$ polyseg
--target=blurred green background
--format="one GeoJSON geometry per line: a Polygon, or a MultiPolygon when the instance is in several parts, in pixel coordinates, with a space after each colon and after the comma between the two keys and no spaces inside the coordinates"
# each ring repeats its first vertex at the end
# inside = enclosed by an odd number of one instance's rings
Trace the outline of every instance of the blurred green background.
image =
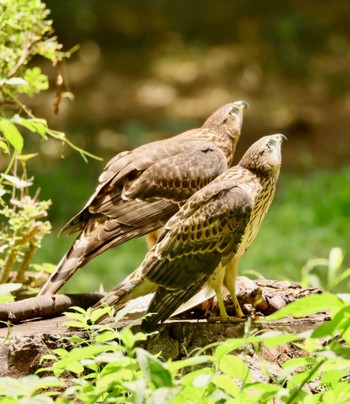
{"type": "MultiPolygon", "coordinates": [[[[31,169],[36,178],[36,184],[42,188],[41,197],[53,200],[50,216],[54,228],[35,260],[57,263],[75,238],[56,235],[60,227],[83,206],[96,185],[98,176],[108,159],[120,151],[135,147],[151,140],[165,138],[201,124],[214,110],[224,103],[242,99],[250,103],[251,108],[246,112],[242,135],[235,158],[236,163],[250,143],[264,135],[281,132],[288,136],[283,152],[284,162],[276,198],[256,240],[241,261],[240,274],[252,269],[270,278],[299,280],[302,266],[311,258],[326,257],[333,246],[341,246],[347,255],[345,265],[349,266],[350,240],[350,113],[350,4],[349,0],[323,1],[267,1],[199,0],[185,1],[155,0],[151,1],[85,0],[47,1],[58,37],[66,50],[80,43],[80,50],[58,70],[48,66],[42,66],[53,82],[60,70],[65,78],[65,90],[74,93],[74,100],[63,99],[58,116],[53,113],[54,91],[34,100],[32,107],[35,114],[47,119],[51,127],[64,131],[78,145],[104,158],[104,162],[90,161],[87,165],[78,154],[54,141],[40,143],[41,156],[32,162],[31,169]]],[[[108,290],[140,263],[146,251],[145,240],[139,239],[105,253],[76,274],[67,285],[66,291],[94,291],[102,283],[108,290]]]]}

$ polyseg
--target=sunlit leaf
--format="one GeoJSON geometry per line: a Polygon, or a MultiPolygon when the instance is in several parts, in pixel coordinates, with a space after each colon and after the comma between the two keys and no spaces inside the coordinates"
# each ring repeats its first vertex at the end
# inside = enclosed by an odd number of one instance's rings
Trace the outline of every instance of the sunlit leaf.
{"type": "Polygon", "coordinates": [[[22,161],[27,161],[40,155],[38,154],[40,153],[32,153],[30,154],[22,154],[17,156],[18,159],[22,161]]]}
{"type": "Polygon", "coordinates": [[[193,379],[193,385],[194,387],[203,388],[207,386],[211,382],[212,376],[211,374],[207,374],[203,373],[204,374],[200,374],[193,379]]]}
{"type": "Polygon", "coordinates": [[[321,294],[315,294],[304,297],[289,304],[285,307],[272,314],[265,318],[265,321],[270,321],[280,319],[288,316],[303,317],[315,313],[326,311],[330,309],[336,311],[342,308],[344,304],[339,298],[334,295],[325,292],[321,294]]]}
{"type": "Polygon", "coordinates": [[[216,376],[212,378],[212,383],[213,383],[218,387],[220,388],[228,394],[233,397],[235,397],[239,394],[240,390],[236,382],[232,379],[233,378],[226,375],[222,374],[216,376]]]}
{"type": "Polygon", "coordinates": [[[7,154],[11,153],[10,152],[9,148],[8,147],[7,143],[1,140],[0,141],[0,149],[7,154]]]}
{"type": "Polygon", "coordinates": [[[215,357],[218,363],[219,361],[220,363],[221,358],[225,355],[239,348],[245,344],[247,342],[243,339],[242,339],[236,338],[238,339],[231,339],[227,340],[219,345],[215,350],[215,357]]]}
{"type": "Polygon", "coordinates": [[[219,365],[219,369],[225,374],[231,377],[239,379],[244,383],[250,383],[250,371],[246,363],[240,358],[236,356],[232,355],[226,355],[221,358],[219,365]]]}
{"type": "Polygon", "coordinates": [[[166,368],[162,362],[146,351],[140,348],[136,349],[136,355],[137,361],[147,380],[153,384],[155,388],[166,387],[172,387],[172,378],[170,372],[166,368]]]}
{"type": "Polygon", "coordinates": [[[343,307],[343,309],[339,310],[337,314],[333,317],[331,321],[327,323],[324,323],[317,327],[312,334],[312,338],[318,338],[328,336],[334,336],[338,333],[341,333],[344,338],[344,334],[350,327],[350,305],[343,307]]]}
{"type": "Polygon", "coordinates": [[[185,358],[187,359],[182,359],[177,361],[165,363],[168,370],[172,373],[178,372],[179,370],[184,368],[187,367],[194,366],[209,362],[211,360],[207,357],[203,356],[194,356],[196,357],[185,358]]]}
{"type": "Polygon", "coordinates": [[[96,337],[96,342],[106,342],[111,341],[116,339],[116,334],[114,331],[108,330],[98,334],[96,337]]]}
{"type": "Polygon", "coordinates": [[[15,125],[8,120],[4,118],[0,118],[0,129],[7,140],[14,148],[17,152],[21,153],[21,152],[23,148],[23,138],[21,134],[18,130],[15,125]]]}
{"type": "Polygon", "coordinates": [[[13,116],[11,121],[16,124],[20,125],[35,133],[39,133],[41,136],[46,137],[47,125],[47,123],[45,119],[33,118],[23,118],[17,114],[13,116]]]}

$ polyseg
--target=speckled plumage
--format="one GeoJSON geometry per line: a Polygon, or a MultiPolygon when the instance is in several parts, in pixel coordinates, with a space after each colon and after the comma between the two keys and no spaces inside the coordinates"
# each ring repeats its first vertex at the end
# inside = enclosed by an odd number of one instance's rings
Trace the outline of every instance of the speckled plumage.
{"type": "MultiPolygon", "coordinates": [[[[222,284],[230,283],[235,274],[237,260],[242,256],[255,237],[273,199],[280,170],[281,160],[281,142],[285,136],[279,134],[262,137],[248,149],[239,164],[225,171],[210,183],[193,195],[184,205],[166,224],[157,242],[149,252],[140,266],[98,303],[97,307],[104,303],[115,305],[116,309],[131,299],[150,293],[155,292],[148,311],[155,314],[147,318],[144,322],[145,327],[151,327],[159,321],[164,321],[181,305],[197,293],[207,282],[220,296],[222,284]]],[[[229,290],[235,300],[234,285],[227,285],[229,290]]]]}
{"type": "Polygon", "coordinates": [[[132,151],[122,152],[109,161],[99,179],[99,185],[83,209],[66,224],[62,230],[70,229],[71,233],[80,231],[79,235],[68,252],[62,259],[39,293],[40,295],[56,293],[77,270],[85,265],[92,259],[109,248],[119,245],[133,238],[147,234],[161,228],[166,222],[192,194],[210,182],[232,164],[233,155],[240,136],[244,110],[248,104],[243,101],[238,101],[221,107],[208,118],[201,128],[190,130],[174,137],[140,146],[132,151]]]}

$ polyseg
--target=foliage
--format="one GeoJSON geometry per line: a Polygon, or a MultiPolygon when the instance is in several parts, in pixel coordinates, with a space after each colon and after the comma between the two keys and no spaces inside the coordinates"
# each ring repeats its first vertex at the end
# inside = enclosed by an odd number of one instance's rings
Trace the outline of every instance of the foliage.
{"type": "MultiPolygon", "coordinates": [[[[2,219],[0,227],[0,283],[5,283],[11,280],[17,283],[25,283],[27,288],[31,286],[35,286],[38,275],[35,269],[42,270],[42,266],[31,266],[35,273],[29,276],[28,270],[35,252],[41,245],[41,240],[50,230],[52,225],[47,221],[42,221],[47,215],[47,211],[50,205],[51,201],[39,201],[36,194],[33,198],[29,195],[28,188],[32,185],[31,181],[8,175],[2,174],[3,185],[9,190],[12,186],[11,197],[6,200],[0,197],[0,216],[2,219]]],[[[23,296],[24,291],[22,288],[21,292],[23,296]]]]}
{"type": "MultiPolygon", "coordinates": [[[[95,325],[96,320],[107,312],[111,314],[109,306],[93,313],[80,309],[75,313],[68,313],[72,325],[86,331],[89,336],[87,340],[75,336],[68,338],[75,346],[70,350],[59,348],[42,359],[52,364],[38,372],[52,372],[51,378],[32,377],[31,389],[19,388],[21,382],[10,378],[0,378],[0,395],[17,402],[24,397],[39,397],[47,403],[94,403],[103,402],[126,403],[153,403],[158,402],[176,404],[193,402],[214,403],[238,402],[251,403],[268,403],[277,398],[281,403],[344,403],[350,401],[350,386],[348,382],[350,363],[349,347],[350,341],[350,305],[335,295],[325,293],[306,297],[291,304],[267,318],[269,322],[291,315],[302,317],[321,310],[329,310],[331,320],[312,331],[294,334],[285,334],[270,331],[258,334],[248,330],[243,338],[231,339],[210,345],[182,360],[162,360],[160,355],[152,355],[139,345],[149,337],[142,332],[132,333],[132,323],[118,330],[109,325],[95,325]],[[259,354],[262,344],[268,347],[280,346],[287,343],[294,344],[304,352],[303,356],[288,360],[284,363],[279,379],[265,371],[271,382],[254,381],[251,371],[238,353],[253,349],[259,354]],[[48,387],[47,391],[38,395],[37,387],[48,387]]],[[[118,323],[125,314],[123,310],[117,313],[114,322],[118,323]]],[[[28,386],[28,378],[23,378],[23,386],[28,386]]]]}
{"type": "MultiPolygon", "coordinates": [[[[45,119],[36,117],[22,100],[24,95],[32,97],[49,88],[49,79],[38,66],[33,66],[33,57],[40,56],[57,65],[65,58],[70,56],[71,52],[63,53],[57,39],[53,34],[52,21],[47,18],[49,12],[40,0],[0,0],[0,155],[7,159],[7,166],[0,178],[0,283],[12,281],[19,283],[26,283],[27,289],[36,285],[38,278],[37,273],[30,277],[27,272],[35,252],[41,245],[41,240],[51,229],[50,222],[41,220],[47,216],[47,211],[51,203],[49,200],[39,201],[37,191],[32,197],[28,189],[33,183],[27,172],[27,161],[34,158],[37,154],[23,154],[25,143],[25,135],[31,132],[38,134],[42,140],[52,137],[73,147],[85,158],[91,155],[71,143],[64,133],[50,129],[45,119]]],[[[70,94],[57,91],[57,98],[54,108],[58,113],[59,101],[70,94]]],[[[57,85],[62,83],[62,76],[59,74],[57,85]]],[[[41,272],[43,267],[36,268],[41,272]]],[[[35,269],[33,264],[30,269],[35,269]]]]}
{"type": "Polygon", "coordinates": [[[323,290],[334,292],[340,285],[343,291],[350,289],[350,268],[345,269],[341,268],[344,260],[344,253],[342,249],[338,247],[333,247],[330,252],[328,259],[324,258],[317,258],[308,260],[301,270],[302,276],[301,285],[305,287],[317,287],[323,290]]]}

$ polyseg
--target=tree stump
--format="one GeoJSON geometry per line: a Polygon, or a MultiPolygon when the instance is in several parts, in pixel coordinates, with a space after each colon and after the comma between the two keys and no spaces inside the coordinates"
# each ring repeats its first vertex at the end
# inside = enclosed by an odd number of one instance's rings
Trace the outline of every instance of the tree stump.
{"type": "MultiPolygon", "coordinates": [[[[9,376],[18,377],[34,373],[41,366],[39,362],[41,356],[50,353],[51,349],[62,347],[67,348],[70,344],[67,340],[68,336],[77,335],[84,337],[84,332],[72,332],[63,324],[68,320],[64,315],[43,320],[25,321],[21,324],[0,328],[0,376],[9,376]]],[[[188,312],[181,314],[180,318],[169,320],[158,326],[156,334],[151,336],[144,344],[144,348],[153,353],[161,352],[164,359],[180,359],[187,356],[187,353],[215,342],[223,341],[229,338],[239,338],[243,336],[247,326],[246,322],[232,324],[214,323],[208,322],[205,318],[205,313],[209,311],[216,314],[218,310],[215,300],[211,299],[209,303],[193,308],[188,312]]],[[[255,312],[254,316],[263,316],[271,313],[291,302],[303,296],[316,293],[321,293],[319,289],[306,289],[295,283],[266,280],[251,281],[244,277],[240,277],[237,284],[237,295],[240,303],[245,311],[255,312]]],[[[269,348],[262,346],[258,356],[252,346],[236,352],[250,367],[254,380],[267,381],[267,376],[260,366],[263,361],[270,374],[277,376],[280,372],[280,368],[286,360],[304,353],[293,344],[286,344],[280,346],[269,348]]],[[[327,313],[320,313],[300,319],[290,318],[284,320],[269,322],[251,321],[249,328],[262,331],[276,330],[288,333],[296,333],[315,328],[323,322],[329,319],[327,313]]],[[[120,326],[124,325],[133,318],[146,312],[144,308],[121,321],[120,326]]],[[[225,301],[229,313],[231,302],[227,295],[225,301]]],[[[140,325],[134,326],[136,332],[140,325]]]]}

